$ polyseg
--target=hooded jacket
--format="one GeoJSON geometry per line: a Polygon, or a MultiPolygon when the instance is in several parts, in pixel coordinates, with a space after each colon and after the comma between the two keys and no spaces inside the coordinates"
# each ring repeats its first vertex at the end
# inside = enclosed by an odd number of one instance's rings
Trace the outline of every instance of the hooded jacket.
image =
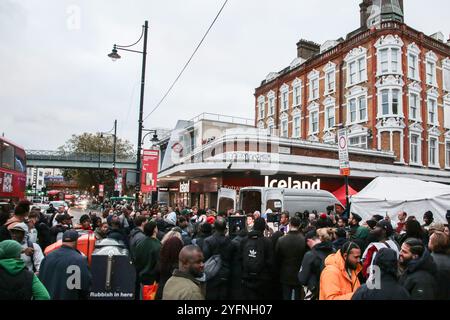
{"type": "Polygon", "coordinates": [[[172,276],[166,283],[163,290],[163,300],[205,300],[205,288],[203,284],[191,275],[187,273],[179,271],[178,269],[174,271],[172,276]]]}
{"type": "Polygon", "coordinates": [[[11,258],[11,257],[20,255],[21,247],[16,241],[6,240],[0,246],[0,300],[23,300],[27,299],[42,300],[49,300],[50,298],[49,293],[37,277],[30,271],[26,267],[24,261],[19,258],[11,258]]]}
{"type": "Polygon", "coordinates": [[[412,300],[431,300],[436,299],[437,293],[437,282],[435,277],[437,273],[437,267],[429,251],[427,249],[419,259],[410,261],[405,271],[402,275],[399,283],[410,293],[412,300]]]}
{"type": "Polygon", "coordinates": [[[332,242],[322,242],[317,244],[309,251],[305,255],[299,272],[298,273],[298,279],[300,284],[307,287],[311,291],[317,293],[319,287],[322,268],[325,264],[324,263],[325,259],[331,254],[335,253],[335,251],[331,243],[332,242]]]}
{"type": "Polygon", "coordinates": [[[355,292],[360,286],[358,275],[363,267],[359,263],[356,270],[351,270],[351,278],[348,274],[345,265],[345,261],[340,250],[337,253],[329,255],[325,260],[325,267],[321,274],[320,281],[320,291],[319,300],[350,300],[355,292]]]}
{"type": "Polygon", "coordinates": [[[392,249],[383,248],[378,251],[373,263],[374,265],[379,267],[381,271],[378,285],[375,281],[371,289],[367,284],[362,285],[355,293],[352,297],[352,300],[409,300],[410,296],[407,290],[398,283],[397,276],[397,252],[392,249]]]}
{"type": "Polygon", "coordinates": [[[88,295],[92,277],[88,265],[87,258],[84,256],[76,249],[63,245],[63,246],[49,253],[44,259],[41,264],[39,278],[49,291],[52,299],[57,300],[77,300],[86,299],[88,295]],[[72,288],[66,285],[68,283],[69,277],[73,277],[75,272],[80,275],[80,287],[74,287],[72,288]]]}

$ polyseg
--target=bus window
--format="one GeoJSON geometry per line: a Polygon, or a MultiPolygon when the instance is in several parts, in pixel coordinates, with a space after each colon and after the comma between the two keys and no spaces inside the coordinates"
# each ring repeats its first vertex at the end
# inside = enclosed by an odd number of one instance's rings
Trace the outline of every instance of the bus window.
{"type": "Polygon", "coordinates": [[[1,142],[1,167],[8,169],[14,170],[15,166],[14,165],[14,147],[9,144],[5,142],[1,142]]]}
{"type": "Polygon", "coordinates": [[[15,170],[21,172],[26,172],[25,156],[25,152],[23,150],[19,149],[16,148],[15,163],[15,170]]]}

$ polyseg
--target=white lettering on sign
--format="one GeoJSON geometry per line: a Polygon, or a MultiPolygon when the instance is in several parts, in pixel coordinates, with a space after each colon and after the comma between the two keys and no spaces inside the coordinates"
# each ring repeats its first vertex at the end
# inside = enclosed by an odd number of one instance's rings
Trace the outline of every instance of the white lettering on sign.
{"type": "Polygon", "coordinates": [[[189,181],[187,182],[180,182],[179,192],[182,193],[189,193],[190,189],[190,183],[189,181]]]}
{"type": "Polygon", "coordinates": [[[321,180],[319,179],[312,183],[308,181],[293,180],[292,177],[288,177],[287,181],[285,180],[279,180],[275,179],[269,180],[269,176],[265,176],[265,187],[270,188],[277,188],[300,189],[310,189],[321,190],[321,180]]]}

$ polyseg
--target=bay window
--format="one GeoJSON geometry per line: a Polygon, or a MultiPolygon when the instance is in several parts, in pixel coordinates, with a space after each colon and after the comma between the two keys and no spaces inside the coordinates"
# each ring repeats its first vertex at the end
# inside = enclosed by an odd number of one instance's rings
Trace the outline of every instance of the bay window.
{"type": "Polygon", "coordinates": [[[403,115],[401,107],[401,93],[400,89],[390,88],[380,90],[379,97],[380,102],[379,103],[379,117],[390,117],[401,116],[403,115]]]}

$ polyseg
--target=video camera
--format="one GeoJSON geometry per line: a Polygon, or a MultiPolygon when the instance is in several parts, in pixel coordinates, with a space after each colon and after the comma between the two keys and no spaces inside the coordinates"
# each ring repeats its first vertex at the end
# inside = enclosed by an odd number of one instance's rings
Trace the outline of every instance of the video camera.
{"type": "Polygon", "coordinates": [[[246,229],[246,216],[232,216],[228,217],[228,224],[230,238],[235,236],[241,231],[246,229]]]}

